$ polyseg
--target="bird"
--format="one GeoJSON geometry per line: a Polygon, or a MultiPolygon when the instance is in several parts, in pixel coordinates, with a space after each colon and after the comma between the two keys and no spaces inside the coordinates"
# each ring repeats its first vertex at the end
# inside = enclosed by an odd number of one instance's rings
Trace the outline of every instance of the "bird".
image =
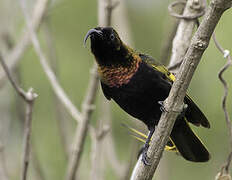
{"type": "MultiPolygon", "coordinates": [[[[149,131],[146,141],[141,150],[142,160],[145,165],[150,165],[147,153],[152,136],[158,123],[164,108],[162,103],[168,96],[173,83],[175,80],[175,75],[170,72],[166,67],[150,56],[139,52],[133,49],[124,43],[119,36],[119,35],[113,27],[97,27],[89,30],[84,38],[84,45],[90,36],[90,48],[97,64],[99,77],[102,90],[105,97],[109,100],[114,100],[125,112],[144,123],[147,127],[149,131]]],[[[184,103],[188,107],[177,117],[169,138],[168,146],[175,147],[185,160],[196,162],[207,162],[210,158],[210,153],[197,135],[194,133],[189,124],[210,128],[210,124],[206,117],[203,113],[187,94],[184,99],[184,103]]]]}

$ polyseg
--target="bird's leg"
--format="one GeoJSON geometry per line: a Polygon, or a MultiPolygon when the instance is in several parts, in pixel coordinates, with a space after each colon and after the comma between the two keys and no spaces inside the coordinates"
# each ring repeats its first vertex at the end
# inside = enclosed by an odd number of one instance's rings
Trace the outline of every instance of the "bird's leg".
{"type": "Polygon", "coordinates": [[[158,101],[158,104],[162,105],[160,107],[161,112],[167,112],[167,111],[164,106],[164,101],[158,101]]]}
{"type": "Polygon", "coordinates": [[[149,146],[151,138],[154,132],[155,128],[150,128],[149,131],[148,138],[147,138],[145,143],[139,152],[139,155],[142,154],[142,161],[144,164],[145,165],[151,165],[148,161],[149,157],[148,159],[147,153],[149,146]]]}
{"type": "MultiPolygon", "coordinates": [[[[187,110],[188,106],[188,105],[184,103],[183,107],[181,112],[176,112],[179,113],[180,113],[177,118],[177,119],[181,119],[186,116],[185,115],[185,114],[187,110]]],[[[167,111],[164,106],[164,101],[158,101],[158,104],[162,105],[160,106],[160,110],[163,112],[167,112],[167,111]]]]}

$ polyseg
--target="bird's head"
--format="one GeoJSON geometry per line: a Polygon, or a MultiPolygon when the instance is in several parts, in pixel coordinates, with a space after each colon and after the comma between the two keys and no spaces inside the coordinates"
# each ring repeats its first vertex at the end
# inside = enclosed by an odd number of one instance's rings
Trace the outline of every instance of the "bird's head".
{"type": "Polygon", "coordinates": [[[96,27],[98,28],[91,29],[88,31],[84,39],[84,44],[85,44],[88,38],[89,37],[90,37],[91,43],[91,50],[95,57],[97,61],[100,65],[108,66],[125,63],[125,56],[128,56],[129,48],[125,45],[124,45],[119,36],[117,32],[111,27],[96,27]]]}

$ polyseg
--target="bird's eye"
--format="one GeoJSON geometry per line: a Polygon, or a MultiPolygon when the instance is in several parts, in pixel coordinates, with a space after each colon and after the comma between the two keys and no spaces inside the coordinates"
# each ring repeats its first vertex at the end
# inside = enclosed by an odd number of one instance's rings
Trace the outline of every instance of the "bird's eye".
{"type": "Polygon", "coordinates": [[[114,34],[111,34],[110,37],[111,40],[113,41],[115,38],[114,34]]]}

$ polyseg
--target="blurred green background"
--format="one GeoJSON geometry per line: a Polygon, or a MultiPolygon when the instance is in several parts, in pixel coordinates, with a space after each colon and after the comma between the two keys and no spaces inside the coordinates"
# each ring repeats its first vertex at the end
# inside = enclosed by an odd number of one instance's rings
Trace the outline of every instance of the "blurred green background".
{"type": "MultiPolygon", "coordinates": [[[[175,180],[186,179],[190,180],[201,179],[209,180],[214,178],[226,159],[229,152],[228,133],[221,105],[223,88],[218,78],[218,72],[226,61],[215,47],[212,40],[195,73],[188,91],[191,96],[208,118],[211,124],[211,129],[193,128],[207,146],[212,156],[209,162],[200,164],[188,162],[179,156],[169,152],[164,152],[163,157],[155,179],[168,179],[175,180]]],[[[89,41],[85,49],[83,45],[83,38],[89,29],[97,26],[97,0],[61,0],[52,2],[46,17],[39,31],[39,35],[44,52],[49,56],[50,49],[46,40],[45,32],[48,27],[52,36],[57,60],[57,71],[60,83],[76,106],[80,109],[90,76],[89,72],[94,60],[90,52],[89,41]]],[[[57,117],[56,104],[51,87],[32,47],[26,51],[20,63],[17,74],[24,89],[32,87],[39,96],[34,105],[32,139],[34,150],[42,167],[47,180],[63,179],[66,169],[67,161],[59,132],[59,127],[57,123],[57,117]]],[[[127,16],[125,18],[128,24],[131,41],[131,46],[139,51],[149,54],[158,60],[160,59],[162,46],[171,30],[174,20],[168,13],[167,6],[172,1],[150,0],[125,0],[124,3],[127,16]]],[[[7,165],[11,179],[18,179],[20,173],[22,146],[23,124],[19,115],[19,110],[25,103],[18,97],[8,82],[5,87],[1,89],[0,94],[2,100],[0,112],[10,114],[0,118],[1,134],[5,146],[7,165]]],[[[134,127],[137,127],[131,119],[113,102],[112,104],[113,122],[112,130],[117,154],[121,162],[128,162],[130,158],[132,138],[121,124],[126,122],[134,127]]],[[[4,23],[4,28],[12,34],[16,42],[22,31],[24,24],[19,4],[12,0],[0,0],[0,9],[8,8],[8,10],[2,11],[0,20],[4,23]]],[[[232,14],[230,10],[223,15],[216,29],[217,38],[224,48],[231,50],[232,39],[231,34],[232,23],[231,25],[232,14]]],[[[90,154],[91,142],[89,134],[86,141],[79,171],[80,179],[88,178],[90,169],[90,154]]],[[[65,127],[69,145],[71,145],[76,127],[76,122],[64,110],[63,114],[66,120],[65,127]]],[[[232,72],[230,68],[224,76],[228,83],[230,89],[227,103],[230,116],[231,112],[231,82],[232,72]]],[[[105,179],[118,179],[112,168],[108,165],[104,174],[105,179]]],[[[92,117],[91,123],[96,125],[96,120],[99,119],[99,105],[100,99],[98,95],[97,108],[92,117]]],[[[29,179],[35,179],[36,173],[30,165],[29,172],[29,179]]],[[[123,28],[119,20],[115,20],[114,27],[119,30],[123,28]]],[[[120,16],[116,9],[112,15],[114,20],[120,16]]],[[[126,40],[127,35],[124,30],[122,35],[126,40]]],[[[33,0],[29,6],[35,5],[33,0]]]]}

